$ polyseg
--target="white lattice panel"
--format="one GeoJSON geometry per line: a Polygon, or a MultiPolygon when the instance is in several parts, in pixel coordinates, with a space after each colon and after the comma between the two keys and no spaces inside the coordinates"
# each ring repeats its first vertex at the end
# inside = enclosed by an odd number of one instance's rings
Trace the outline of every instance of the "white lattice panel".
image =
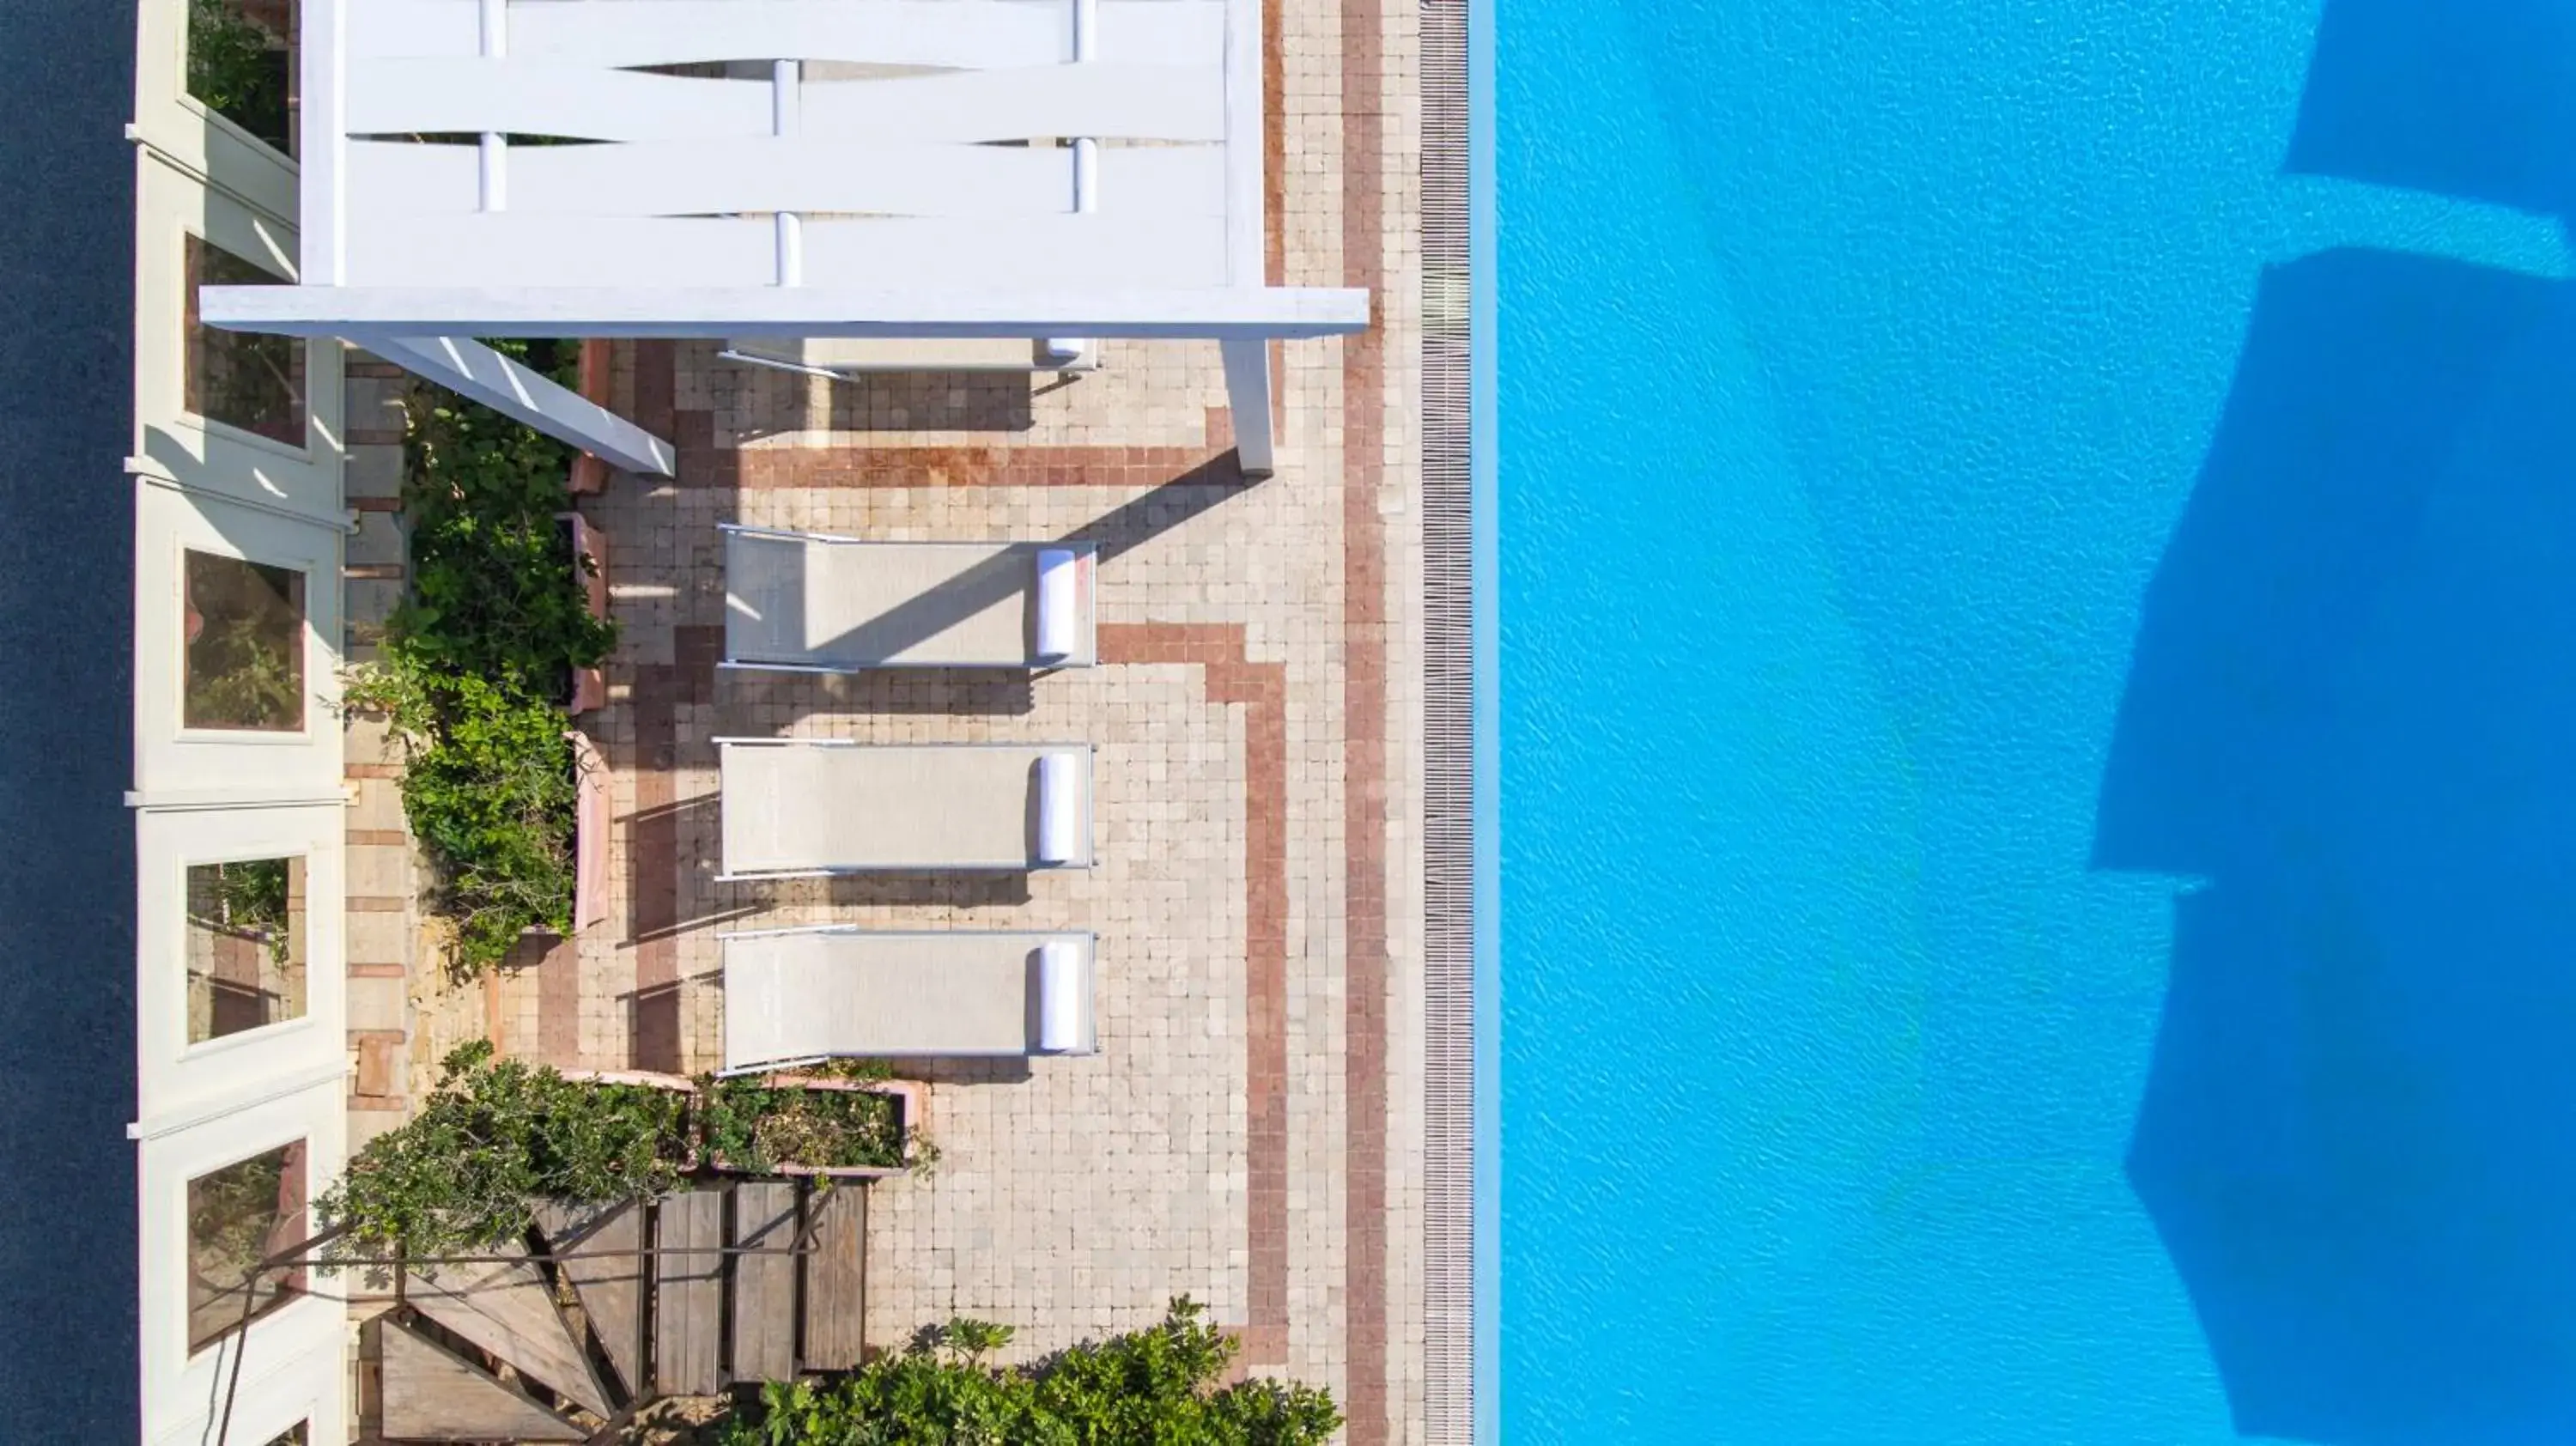
{"type": "Polygon", "coordinates": [[[1027,285],[1095,286],[1259,284],[1258,0],[340,0],[310,0],[340,7],[339,86],[320,114],[337,116],[343,286],[620,287],[880,284],[893,274],[933,287],[974,284],[1000,269],[1027,285]]]}

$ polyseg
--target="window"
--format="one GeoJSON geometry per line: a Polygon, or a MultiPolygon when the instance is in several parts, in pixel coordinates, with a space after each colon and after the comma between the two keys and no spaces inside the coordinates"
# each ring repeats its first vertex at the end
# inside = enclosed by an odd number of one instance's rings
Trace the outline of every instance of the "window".
{"type": "Polygon", "coordinates": [[[309,1438],[309,1422],[299,1422],[268,1442],[266,1446],[308,1446],[309,1438]]]}
{"type": "Polygon", "coordinates": [[[301,338],[227,331],[202,324],[198,289],[206,285],[286,285],[282,278],[195,235],[185,237],[185,353],[183,406],[195,415],[301,449],[306,442],[305,343],[301,338]]]}
{"type": "Polygon", "coordinates": [[[187,728],[293,732],[304,727],[305,577],[301,571],[188,549],[184,558],[184,632],[186,660],[182,721],[187,728]]]}
{"type": "Polygon", "coordinates": [[[292,0],[188,0],[187,89],[197,100],[259,140],[288,155],[294,155],[293,38],[292,0]]]}
{"type": "Polygon", "coordinates": [[[187,1186],[190,1350],[202,1349],[249,1319],[277,1308],[304,1288],[302,1267],[255,1271],[261,1260],[303,1239],[304,1145],[300,1140],[195,1178],[187,1186]]]}
{"type": "Polygon", "coordinates": [[[187,870],[187,919],[188,1043],[197,1044],[303,1016],[305,1009],[305,860],[297,857],[190,866],[187,870]]]}

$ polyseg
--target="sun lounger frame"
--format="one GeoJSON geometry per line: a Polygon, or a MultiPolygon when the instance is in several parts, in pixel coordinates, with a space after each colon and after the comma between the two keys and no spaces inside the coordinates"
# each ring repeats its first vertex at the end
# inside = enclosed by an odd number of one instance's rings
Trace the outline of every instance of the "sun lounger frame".
{"type": "MultiPolygon", "coordinates": [[[[1078,540],[994,541],[971,539],[865,539],[839,534],[737,523],[718,523],[718,531],[729,540],[733,534],[862,548],[916,549],[938,547],[1003,548],[1029,551],[1064,550],[1090,562],[1094,590],[1086,621],[1091,658],[1050,663],[1028,655],[1018,660],[871,660],[842,663],[806,663],[738,658],[732,655],[730,602],[728,606],[726,656],[716,664],[721,670],[828,675],[856,675],[894,671],[966,671],[1041,674],[1098,664],[1098,543],[1078,540]]],[[[728,568],[727,597],[732,597],[732,582],[728,568]]]]}
{"type": "MultiPolygon", "coordinates": [[[[1080,940],[1085,948],[1087,1000],[1085,1041],[1078,1050],[1041,1053],[1033,1044],[1016,1049],[915,1051],[878,1049],[854,1049],[726,1065],[714,1072],[722,1078],[779,1072],[845,1058],[1060,1058],[1093,1056],[1099,1053],[1098,1031],[1100,968],[1099,937],[1095,931],[1084,929],[992,929],[988,930],[874,929],[852,924],[823,924],[718,933],[719,951],[728,949],[736,941],[799,936],[851,936],[878,939],[951,939],[961,936],[1026,939],[1033,949],[1048,940],[1080,940]]],[[[727,971],[727,1005],[732,1004],[727,971]]],[[[719,969],[729,971],[729,959],[719,969]]]]}
{"type": "MultiPolygon", "coordinates": [[[[1038,861],[962,863],[932,860],[800,869],[734,871],[720,868],[717,882],[753,882],[902,873],[953,873],[1000,874],[1086,870],[1096,866],[1098,857],[1097,747],[1089,743],[1000,741],[910,744],[883,744],[840,738],[751,737],[719,736],[711,741],[718,747],[720,764],[725,747],[802,747],[836,749],[894,749],[987,750],[1082,753],[1085,772],[1084,863],[1061,863],[1038,861]]],[[[719,848],[723,839],[719,820],[719,848]]]]}

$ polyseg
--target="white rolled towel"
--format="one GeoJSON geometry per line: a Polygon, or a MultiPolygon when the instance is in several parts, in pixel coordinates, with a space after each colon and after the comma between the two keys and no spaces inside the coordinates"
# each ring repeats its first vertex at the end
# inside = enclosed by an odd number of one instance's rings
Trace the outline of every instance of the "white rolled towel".
{"type": "Polygon", "coordinates": [[[1061,866],[1088,862],[1089,806],[1086,774],[1080,754],[1058,751],[1041,754],[1037,762],[1037,862],[1048,865],[1061,866]]]}
{"type": "Polygon", "coordinates": [[[1041,662],[1056,662],[1070,659],[1079,651],[1080,627],[1079,555],[1070,549],[1042,549],[1037,553],[1036,652],[1041,662]]]}
{"type": "Polygon", "coordinates": [[[1039,1052],[1046,1054],[1085,1053],[1093,1047],[1090,971],[1082,941],[1055,938],[1042,945],[1039,952],[1039,1052]]]}

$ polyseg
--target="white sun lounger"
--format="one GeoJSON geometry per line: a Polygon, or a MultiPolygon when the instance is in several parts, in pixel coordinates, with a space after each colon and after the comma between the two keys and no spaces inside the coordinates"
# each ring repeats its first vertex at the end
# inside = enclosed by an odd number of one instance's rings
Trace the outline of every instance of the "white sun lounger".
{"type": "Polygon", "coordinates": [[[1096,938],[1085,932],[871,932],[839,925],[723,935],[725,1063],[730,1074],[841,1057],[995,1057],[1095,1053],[1096,938]]]}
{"type": "Polygon", "coordinates": [[[726,524],[726,667],[849,673],[879,668],[998,668],[1028,670],[1091,665],[1097,659],[1096,548],[1090,544],[871,541],[726,524]]]}
{"type": "Polygon", "coordinates": [[[720,739],[723,872],[728,879],[811,876],[881,870],[1028,870],[1092,866],[1092,750],[1086,745],[963,744],[863,745],[840,739],[720,739]]]}

